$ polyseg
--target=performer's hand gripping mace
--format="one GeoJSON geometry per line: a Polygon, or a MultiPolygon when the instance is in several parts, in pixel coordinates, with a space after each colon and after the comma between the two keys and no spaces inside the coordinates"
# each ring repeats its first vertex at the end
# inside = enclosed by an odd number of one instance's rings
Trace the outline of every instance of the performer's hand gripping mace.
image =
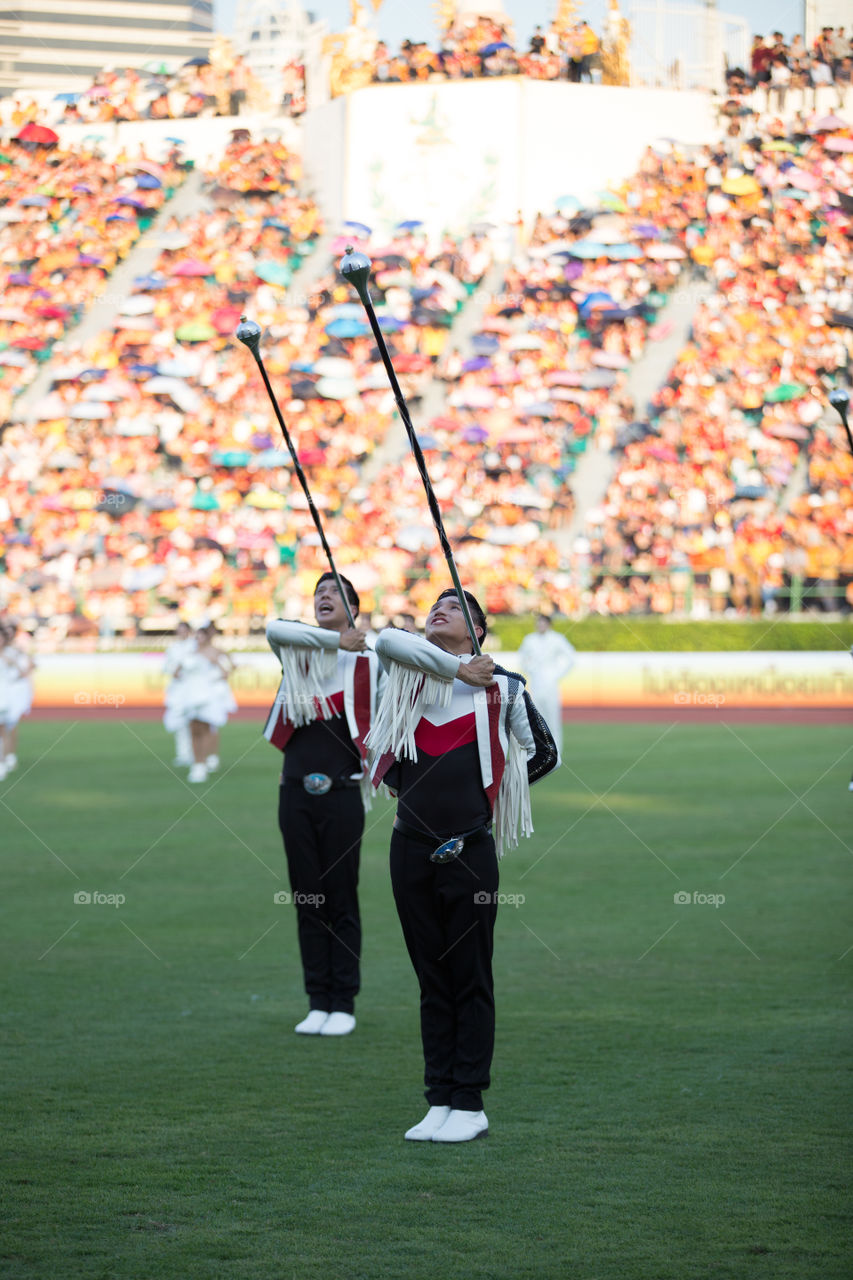
{"type": "Polygon", "coordinates": [[[260,354],[261,327],[255,322],[247,320],[244,315],[235,335],[251,352],[258,366],[292,460],[295,471],[307,501],[308,506],[340,595],[350,627],[355,628],[355,622],[345,590],[335,565],[321,522],[295,449],[271,385],[260,354]]]}
{"type": "Polygon", "coordinates": [[[364,307],[397,404],[424,487],[430,511],[460,604],[472,643],[474,656],[480,656],[481,650],[467,601],[462,588],[452,551],[443,523],[439,507],[427,470],[422,450],[414,430],[409,411],[398,382],[369,294],[368,282],[372,263],[366,255],[355,252],[348,245],[346,256],[341,260],[340,269],[342,274],[356,289],[364,307]]]}
{"type": "Polygon", "coordinates": [[[849,393],[840,387],[830,392],[828,398],[831,405],[836,410],[840,417],[844,426],[851,452],[853,454],[853,437],[848,419],[848,415],[850,399],[849,393]]]}

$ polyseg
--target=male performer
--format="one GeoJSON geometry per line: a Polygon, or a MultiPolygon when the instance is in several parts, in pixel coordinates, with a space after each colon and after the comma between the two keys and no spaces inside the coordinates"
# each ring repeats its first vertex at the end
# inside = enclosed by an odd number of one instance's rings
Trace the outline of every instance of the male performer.
{"type": "MultiPolygon", "coordinates": [[[[351,628],[333,574],[324,573],[315,587],[314,610],[318,626],[280,620],[269,623],[266,637],[282,664],[283,678],[264,735],[285,753],[278,812],[295,908],[309,1014],[294,1028],[298,1034],[347,1035],[355,1028],[354,1002],[360,983],[361,931],[357,891],[364,812],[362,785],[368,790],[365,740],[376,710],[379,666],[375,653],[366,651],[365,635],[356,627],[351,628]]],[[[350,581],[341,578],[353,615],[357,618],[360,600],[350,581]]]]}
{"type": "Polygon", "coordinates": [[[562,711],[559,687],[561,679],[570,672],[575,663],[575,649],[563,635],[553,629],[551,618],[543,612],[536,616],[536,630],[523,638],[519,652],[519,659],[523,670],[527,675],[531,693],[560,751],[562,750],[562,711]]]}
{"type": "MultiPolygon", "coordinates": [[[[450,589],[438,597],[427,618],[424,637],[388,628],[377,637],[377,652],[388,671],[388,682],[370,744],[377,754],[373,783],[386,782],[400,798],[391,841],[392,888],[408,951],[419,981],[426,1092],[429,1109],[423,1120],[405,1133],[406,1140],[462,1143],[488,1133],[481,1095],[488,1086],[494,1039],[494,999],[491,961],[498,886],[498,858],[506,845],[516,843],[519,823],[524,834],[531,834],[528,785],[556,767],[558,750],[525,689],[523,679],[497,667],[489,656],[475,656],[457,592],[450,589]],[[490,828],[494,819],[498,846],[490,828]]],[[[478,641],[486,635],[486,619],[474,596],[465,591],[478,641]]]]}

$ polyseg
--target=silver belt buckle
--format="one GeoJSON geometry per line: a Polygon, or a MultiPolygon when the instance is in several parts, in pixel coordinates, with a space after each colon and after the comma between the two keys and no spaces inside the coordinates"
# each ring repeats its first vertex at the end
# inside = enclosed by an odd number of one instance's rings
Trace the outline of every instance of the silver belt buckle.
{"type": "Polygon", "coordinates": [[[312,795],[323,795],[329,792],[332,786],[332,778],[324,773],[317,772],[308,774],[303,777],[303,786],[306,792],[312,795]]]}
{"type": "Polygon", "coordinates": [[[465,838],[461,836],[459,837],[452,837],[436,848],[430,855],[430,861],[439,864],[444,864],[458,857],[464,848],[465,838]]]}

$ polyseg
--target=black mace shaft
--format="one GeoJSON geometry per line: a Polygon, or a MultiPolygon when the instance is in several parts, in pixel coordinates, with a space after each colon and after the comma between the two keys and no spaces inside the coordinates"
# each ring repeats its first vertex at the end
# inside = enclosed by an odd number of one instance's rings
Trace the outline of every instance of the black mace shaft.
{"type": "Polygon", "coordinates": [[[836,389],[830,392],[828,399],[830,403],[839,415],[845,429],[851,453],[853,455],[853,437],[849,423],[848,417],[850,398],[849,393],[843,389],[836,389]]]}
{"type": "Polygon", "coordinates": [[[355,622],[346,593],[333,559],[332,553],[326,538],[319,514],[311,495],[307,481],[270,382],[260,354],[260,346],[261,328],[255,321],[248,321],[244,315],[236,332],[237,337],[252,353],[259,369],[293,463],[294,469],[307,501],[309,509],[341,598],[350,627],[355,628],[355,622]]]}
{"type": "Polygon", "coordinates": [[[468,604],[460,580],[435,494],[428,473],[423,453],[414,429],[406,402],[401,391],[369,293],[368,281],[372,264],[365,254],[354,253],[349,246],[340,266],[341,273],[355,287],[364,306],[415,460],[426,494],[430,511],[457,595],[459,599],[475,655],[481,655],[481,650],[468,604]]]}

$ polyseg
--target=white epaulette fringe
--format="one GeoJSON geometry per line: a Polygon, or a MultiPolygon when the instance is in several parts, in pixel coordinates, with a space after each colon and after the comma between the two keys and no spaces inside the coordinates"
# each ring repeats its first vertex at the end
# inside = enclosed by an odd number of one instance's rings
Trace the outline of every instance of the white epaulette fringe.
{"type": "Polygon", "coordinates": [[[360,792],[364,810],[368,812],[372,809],[372,805],[374,793],[374,788],[369,774],[366,771],[362,776],[360,782],[360,792]]]}
{"type": "Polygon", "coordinates": [[[324,689],[337,672],[338,650],[321,650],[290,646],[281,646],[280,653],[283,673],[282,692],[282,705],[284,717],[296,727],[301,727],[319,719],[330,719],[338,713],[325,694],[324,689]]]}
{"type": "Polygon", "coordinates": [[[529,837],[533,832],[526,752],[513,736],[510,734],[505,768],[494,807],[494,830],[497,855],[500,859],[506,851],[517,846],[521,835],[529,837]]]}
{"type": "Polygon", "coordinates": [[[415,763],[417,756],[414,733],[426,704],[436,704],[446,708],[450,703],[453,687],[453,678],[445,679],[424,673],[421,669],[394,662],[390,662],[387,681],[374,722],[365,741],[375,759],[390,751],[399,759],[404,757],[415,763]]]}

